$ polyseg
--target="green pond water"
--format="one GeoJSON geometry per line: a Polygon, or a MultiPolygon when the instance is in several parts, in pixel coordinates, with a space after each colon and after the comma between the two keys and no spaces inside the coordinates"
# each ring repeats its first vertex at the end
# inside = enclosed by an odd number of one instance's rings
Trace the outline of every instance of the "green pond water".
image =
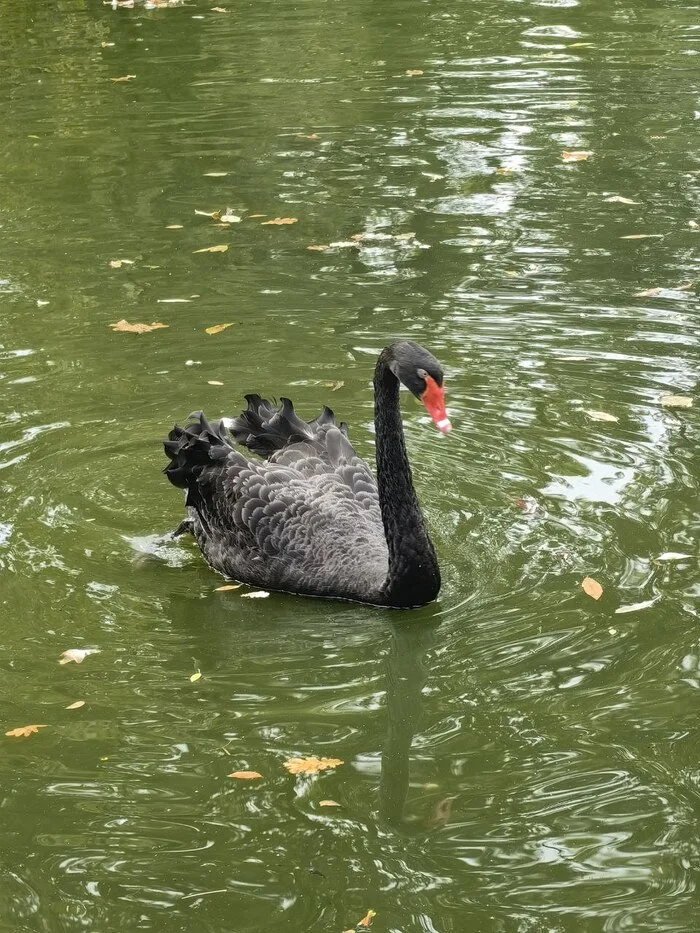
{"type": "Polygon", "coordinates": [[[114,7],[96,0],[0,2],[0,310],[0,594],[3,628],[0,650],[0,932],[153,930],[162,933],[343,933],[374,909],[373,933],[612,933],[700,930],[700,700],[698,388],[700,9],[692,0],[382,0],[190,0],[178,8],[114,7]],[[408,393],[401,396],[415,480],[439,554],[444,583],[439,602],[407,614],[281,595],[247,600],[207,567],[191,543],[168,538],[184,513],[181,496],[163,477],[162,437],[196,408],[213,417],[236,414],[245,392],[291,396],[306,418],[328,403],[347,421],[360,454],[373,459],[371,375],[378,351],[399,336],[428,346],[444,364],[453,434],[440,436],[408,393]],[[316,755],[345,762],[317,776],[292,776],[285,760],[316,755]],[[143,335],[111,331],[119,320],[168,326],[143,335]],[[223,227],[194,212],[218,209],[242,218],[223,227]],[[81,663],[57,663],[69,649],[98,649],[81,663]],[[580,587],[588,575],[605,589],[597,602],[580,587]],[[44,727],[24,739],[3,734],[30,723],[44,727]],[[667,394],[694,400],[690,409],[663,405],[667,394]],[[254,783],[229,778],[236,769],[260,772],[254,783]]]}

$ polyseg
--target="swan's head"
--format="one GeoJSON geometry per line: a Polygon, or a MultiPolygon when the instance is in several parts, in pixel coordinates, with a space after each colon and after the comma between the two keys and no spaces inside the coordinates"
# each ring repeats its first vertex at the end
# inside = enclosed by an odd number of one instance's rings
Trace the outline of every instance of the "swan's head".
{"type": "Polygon", "coordinates": [[[445,404],[444,373],[438,360],[428,351],[412,341],[400,341],[387,348],[387,364],[396,377],[418,398],[422,401],[429,415],[442,433],[448,433],[452,427],[447,414],[445,404]]]}

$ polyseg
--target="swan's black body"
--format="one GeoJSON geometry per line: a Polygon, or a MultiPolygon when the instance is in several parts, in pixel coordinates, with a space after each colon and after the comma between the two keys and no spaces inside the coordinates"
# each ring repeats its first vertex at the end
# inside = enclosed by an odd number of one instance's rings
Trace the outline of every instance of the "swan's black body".
{"type": "Polygon", "coordinates": [[[248,409],[232,422],[230,430],[236,442],[268,459],[250,460],[227,439],[224,422],[208,423],[201,412],[184,428],[174,427],[164,448],[171,461],[164,471],[173,484],[186,490],[189,519],[180,529],[192,532],[210,566],[234,580],[260,587],[294,593],[346,599],[390,607],[416,607],[437,598],[441,574],[414,490],[404,440],[399,401],[399,379],[419,397],[425,395],[427,380],[442,386],[442,369],[433,356],[416,344],[406,341],[391,345],[379,356],[374,377],[377,475],[356,454],[347,437],[347,424],[336,425],[334,415],[327,407],[315,421],[302,422],[286,398],[278,411],[258,395],[247,395],[248,409]]]}

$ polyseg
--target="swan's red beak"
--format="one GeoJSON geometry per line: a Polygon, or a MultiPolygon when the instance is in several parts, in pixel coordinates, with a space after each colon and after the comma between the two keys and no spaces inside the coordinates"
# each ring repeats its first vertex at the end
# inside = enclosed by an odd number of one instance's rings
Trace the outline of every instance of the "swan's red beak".
{"type": "Polygon", "coordinates": [[[430,376],[426,374],[425,379],[426,387],[421,397],[421,399],[426,409],[439,430],[443,433],[448,433],[452,427],[446,412],[445,401],[445,392],[444,387],[438,385],[436,381],[430,376]]]}

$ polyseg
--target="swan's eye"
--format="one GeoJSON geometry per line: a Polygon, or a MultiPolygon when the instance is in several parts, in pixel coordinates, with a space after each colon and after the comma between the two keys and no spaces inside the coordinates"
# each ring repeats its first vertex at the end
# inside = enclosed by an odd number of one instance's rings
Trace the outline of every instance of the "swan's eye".
{"type": "Polygon", "coordinates": [[[426,379],[428,375],[427,371],[421,368],[420,368],[418,369],[417,370],[417,374],[420,378],[424,380],[426,379]]]}

